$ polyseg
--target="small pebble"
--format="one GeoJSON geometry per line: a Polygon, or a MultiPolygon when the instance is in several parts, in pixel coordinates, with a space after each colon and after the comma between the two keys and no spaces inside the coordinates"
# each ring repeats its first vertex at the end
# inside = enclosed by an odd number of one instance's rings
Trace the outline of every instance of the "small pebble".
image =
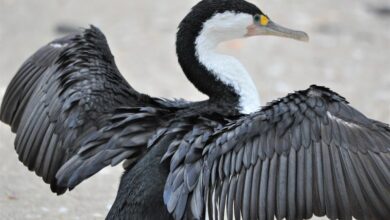
{"type": "Polygon", "coordinates": [[[49,212],[49,208],[45,207],[41,207],[41,210],[44,212],[49,212]]]}
{"type": "Polygon", "coordinates": [[[64,207],[60,207],[58,210],[59,213],[67,213],[68,212],[68,208],[64,207]]]}

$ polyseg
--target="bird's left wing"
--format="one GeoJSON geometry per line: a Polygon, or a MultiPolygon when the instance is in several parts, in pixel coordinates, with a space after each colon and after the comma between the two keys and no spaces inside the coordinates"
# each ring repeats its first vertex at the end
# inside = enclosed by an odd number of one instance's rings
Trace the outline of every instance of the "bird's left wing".
{"type": "Polygon", "coordinates": [[[387,219],[390,215],[390,128],[385,124],[369,119],[353,108],[340,96],[324,87],[312,86],[308,90],[296,92],[266,106],[260,111],[243,117],[225,126],[212,135],[197,139],[184,149],[178,148],[171,156],[171,169],[165,186],[164,199],[168,209],[176,219],[200,219],[207,216],[211,219],[275,219],[307,219],[313,215],[326,216],[332,219],[352,219],[352,216],[358,219],[387,219]]]}

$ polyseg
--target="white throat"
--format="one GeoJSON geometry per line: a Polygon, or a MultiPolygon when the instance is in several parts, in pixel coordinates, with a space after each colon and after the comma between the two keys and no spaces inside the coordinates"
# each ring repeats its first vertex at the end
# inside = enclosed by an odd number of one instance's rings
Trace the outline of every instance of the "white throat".
{"type": "Polygon", "coordinates": [[[252,16],[248,14],[237,14],[233,12],[226,12],[215,15],[203,24],[203,28],[195,42],[196,55],[200,63],[206,67],[217,78],[227,85],[231,86],[239,96],[239,110],[241,113],[248,114],[260,110],[260,101],[257,89],[250,75],[239,61],[233,57],[216,52],[216,48],[218,44],[224,41],[243,37],[247,33],[247,29],[246,29],[253,20],[252,16]]]}

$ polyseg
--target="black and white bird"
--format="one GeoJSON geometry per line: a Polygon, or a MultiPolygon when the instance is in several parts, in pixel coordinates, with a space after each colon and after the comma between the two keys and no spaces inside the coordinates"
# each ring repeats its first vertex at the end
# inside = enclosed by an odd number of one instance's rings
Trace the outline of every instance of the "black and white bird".
{"type": "Polygon", "coordinates": [[[24,63],[8,87],[1,108],[1,120],[9,125],[16,134],[15,147],[21,161],[51,186],[52,191],[60,195],[108,165],[116,165],[124,161],[124,171],[116,199],[106,219],[263,219],[307,219],[313,216],[326,216],[331,219],[388,219],[390,214],[390,129],[388,125],[368,118],[354,108],[341,96],[324,87],[318,86],[295,92],[261,107],[257,90],[248,72],[235,58],[218,53],[215,49],[219,43],[229,40],[260,35],[272,35],[308,41],[308,34],[278,26],[254,5],[242,0],[204,0],[195,5],[179,26],[176,43],[178,60],[185,74],[198,90],[208,96],[208,100],[198,102],[172,101],[152,97],[137,92],[127,83],[118,70],[103,34],[95,27],[54,41],[40,49],[24,63]]]}

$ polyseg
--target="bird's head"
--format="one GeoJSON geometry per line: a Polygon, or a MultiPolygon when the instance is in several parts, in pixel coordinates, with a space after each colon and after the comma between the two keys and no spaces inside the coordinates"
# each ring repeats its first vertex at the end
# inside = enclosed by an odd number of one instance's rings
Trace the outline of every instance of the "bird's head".
{"type": "Polygon", "coordinates": [[[202,35],[207,38],[210,43],[217,44],[224,41],[247,37],[265,35],[270,35],[290,38],[302,41],[308,41],[308,36],[305,32],[289,29],[281,26],[275,23],[257,7],[255,5],[243,0],[203,0],[193,7],[190,13],[184,18],[179,27],[179,34],[181,30],[190,32],[194,35],[198,36],[202,35]]]}
{"type": "Polygon", "coordinates": [[[215,50],[219,44],[225,41],[253,36],[266,35],[271,35],[285,37],[303,41],[307,41],[308,37],[306,33],[285,28],[274,23],[259,8],[252,4],[243,0],[202,0],[192,8],[182,21],[179,26],[176,43],[176,50],[179,62],[188,79],[203,93],[207,95],[213,100],[219,100],[225,105],[235,106],[242,113],[248,113],[256,111],[260,108],[260,101],[256,87],[253,81],[241,63],[233,57],[222,54],[215,50]]]}

